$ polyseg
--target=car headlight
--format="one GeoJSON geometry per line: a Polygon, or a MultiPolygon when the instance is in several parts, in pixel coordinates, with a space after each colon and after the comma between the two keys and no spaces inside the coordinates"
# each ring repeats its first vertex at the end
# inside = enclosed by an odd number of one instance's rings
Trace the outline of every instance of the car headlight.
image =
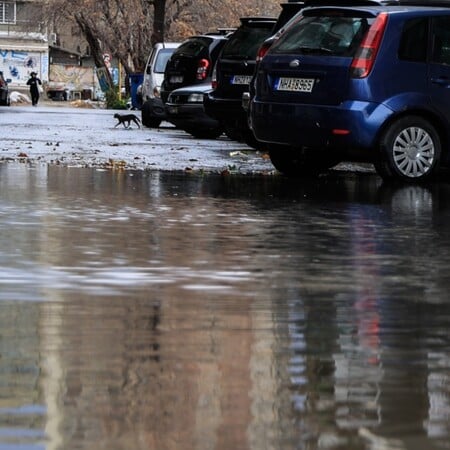
{"type": "Polygon", "coordinates": [[[155,98],[160,98],[160,88],[159,86],[155,86],[153,90],[153,94],[155,98]]]}
{"type": "Polygon", "coordinates": [[[203,103],[203,94],[201,93],[193,93],[189,95],[187,100],[189,104],[190,103],[203,103]]]}

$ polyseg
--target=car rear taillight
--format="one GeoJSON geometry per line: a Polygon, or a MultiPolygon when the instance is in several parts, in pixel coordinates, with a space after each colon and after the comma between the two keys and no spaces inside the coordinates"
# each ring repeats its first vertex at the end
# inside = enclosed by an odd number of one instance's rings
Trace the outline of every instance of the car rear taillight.
{"type": "Polygon", "coordinates": [[[263,43],[259,48],[257,52],[256,58],[256,62],[259,63],[263,58],[266,54],[272,45],[274,41],[274,40],[271,39],[264,42],[263,43]]]}
{"type": "Polygon", "coordinates": [[[212,89],[217,89],[218,85],[217,73],[217,69],[215,65],[212,74],[212,78],[211,83],[212,85],[212,89]]]}
{"type": "Polygon", "coordinates": [[[201,81],[206,79],[208,74],[208,69],[210,65],[210,62],[206,59],[201,59],[198,64],[196,79],[201,81]]]}
{"type": "Polygon", "coordinates": [[[364,78],[368,76],[373,66],[386,26],[388,18],[387,13],[383,12],[378,15],[378,16],[368,31],[356,53],[351,65],[351,76],[354,78],[364,78]]]}

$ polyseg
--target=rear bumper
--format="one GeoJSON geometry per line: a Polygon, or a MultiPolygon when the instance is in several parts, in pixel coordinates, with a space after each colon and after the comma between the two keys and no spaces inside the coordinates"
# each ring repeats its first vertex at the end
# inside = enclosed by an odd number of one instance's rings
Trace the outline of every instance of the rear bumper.
{"type": "Polygon", "coordinates": [[[337,149],[350,153],[367,153],[370,159],[370,150],[375,146],[380,128],[393,113],[392,110],[381,104],[366,102],[349,101],[335,107],[313,105],[260,102],[253,100],[250,106],[250,125],[257,139],[262,142],[275,143],[298,147],[316,147],[337,149]]]}
{"type": "Polygon", "coordinates": [[[223,123],[232,123],[243,129],[248,129],[247,113],[242,106],[242,98],[235,99],[227,98],[222,98],[214,96],[214,93],[210,93],[204,96],[204,107],[205,111],[209,116],[218,120],[223,123]]]}
{"type": "Polygon", "coordinates": [[[165,107],[167,120],[179,128],[184,129],[197,129],[201,128],[206,129],[215,129],[219,127],[219,122],[208,115],[205,112],[202,104],[183,105],[167,103],[165,107]]]}

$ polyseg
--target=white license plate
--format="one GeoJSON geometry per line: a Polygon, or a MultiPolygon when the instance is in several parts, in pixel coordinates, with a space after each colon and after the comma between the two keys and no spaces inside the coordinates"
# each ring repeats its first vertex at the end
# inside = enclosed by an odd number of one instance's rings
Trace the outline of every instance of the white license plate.
{"type": "Polygon", "coordinates": [[[280,91],[306,92],[312,92],[314,84],[314,79],[304,78],[288,78],[280,77],[275,84],[275,90],[280,91]]]}
{"type": "Polygon", "coordinates": [[[173,83],[182,83],[183,81],[183,76],[171,76],[170,78],[170,82],[173,83]]]}
{"type": "Polygon", "coordinates": [[[234,75],[231,79],[231,84],[240,85],[249,85],[251,81],[252,77],[251,75],[234,75]]]}

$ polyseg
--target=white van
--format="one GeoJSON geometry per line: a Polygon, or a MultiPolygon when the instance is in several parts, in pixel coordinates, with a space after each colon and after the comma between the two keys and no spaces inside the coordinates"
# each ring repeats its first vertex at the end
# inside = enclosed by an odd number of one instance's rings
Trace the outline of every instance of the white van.
{"type": "Polygon", "coordinates": [[[181,43],[158,43],[154,45],[151,51],[146,64],[142,85],[138,89],[138,94],[142,99],[141,116],[143,126],[158,128],[162,120],[165,120],[165,114],[164,105],[160,96],[160,87],[163,80],[166,64],[173,52],[181,43]]]}

